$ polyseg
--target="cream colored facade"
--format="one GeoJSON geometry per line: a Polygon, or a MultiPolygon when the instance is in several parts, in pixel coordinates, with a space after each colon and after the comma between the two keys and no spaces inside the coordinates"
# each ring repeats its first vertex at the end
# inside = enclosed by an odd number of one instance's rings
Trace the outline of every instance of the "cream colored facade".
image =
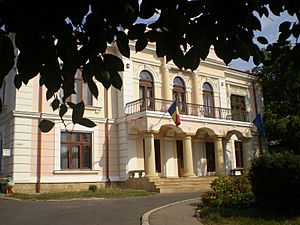
{"type": "MultiPolygon", "coordinates": [[[[92,106],[86,107],[85,115],[98,125],[93,128],[82,127],[77,124],[73,127],[73,132],[92,134],[91,155],[91,169],[62,169],[61,161],[62,143],[62,133],[65,129],[59,117],[57,111],[53,112],[50,106],[51,101],[45,101],[45,89],[39,89],[38,78],[31,80],[27,86],[22,86],[19,91],[13,88],[14,73],[6,78],[4,109],[0,116],[1,148],[1,170],[3,174],[11,174],[17,184],[16,190],[23,191],[34,191],[37,183],[41,184],[41,191],[47,191],[60,189],[85,188],[92,183],[102,185],[108,181],[115,182],[122,182],[128,179],[130,171],[139,170],[144,170],[146,177],[164,177],[224,175],[229,174],[231,169],[237,168],[235,143],[239,142],[242,147],[243,166],[246,171],[249,166],[250,160],[254,155],[259,153],[259,144],[256,130],[251,122],[262,107],[262,94],[258,85],[253,85],[256,79],[253,75],[228,68],[217,58],[212,48],[206,61],[201,63],[196,71],[181,71],[172,63],[166,63],[163,59],[155,57],[155,46],[150,45],[142,52],[136,54],[132,46],[131,59],[123,58],[125,69],[121,74],[123,81],[121,92],[112,87],[108,90],[107,105],[104,97],[106,93],[102,85],[98,83],[99,93],[98,100],[94,98],[92,106]],[[176,127],[169,114],[165,113],[173,99],[173,82],[176,77],[181,79],[184,84],[186,112],[180,115],[181,125],[176,127]],[[150,100],[156,107],[141,109],[140,75],[143,70],[151,74],[153,81],[153,95],[150,100]],[[231,100],[232,95],[241,96],[244,100],[247,119],[240,121],[236,120],[232,117],[231,100]],[[203,86],[207,82],[213,90],[213,115],[207,116],[203,110],[206,106],[203,97],[203,86]],[[49,119],[55,121],[55,127],[48,133],[39,133],[38,124],[39,119],[49,119]],[[43,102],[39,106],[40,96],[43,102]],[[106,125],[109,132],[106,134],[106,125]]],[[[71,122],[71,110],[65,117],[66,122],[71,122]]],[[[112,47],[111,53],[118,54],[112,47]]]]}

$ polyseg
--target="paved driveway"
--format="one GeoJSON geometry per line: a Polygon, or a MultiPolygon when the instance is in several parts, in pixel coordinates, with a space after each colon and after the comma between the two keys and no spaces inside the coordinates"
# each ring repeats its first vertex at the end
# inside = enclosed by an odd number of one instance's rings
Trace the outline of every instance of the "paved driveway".
{"type": "Polygon", "coordinates": [[[139,225],[140,217],[146,212],[152,209],[163,205],[181,200],[199,197],[200,193],[194,193],[157,194],[152,196],[127,199],[113,199],[83,200],[61,201],[27,201],[5,200],[0,200],[0,224],[19,225],[100,225],[139,225]]]}

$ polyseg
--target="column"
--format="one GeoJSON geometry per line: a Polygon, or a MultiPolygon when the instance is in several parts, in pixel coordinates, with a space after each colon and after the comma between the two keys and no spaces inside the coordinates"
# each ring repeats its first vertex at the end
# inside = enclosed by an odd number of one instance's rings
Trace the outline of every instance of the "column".
{"type": "Polygon", "coordinates": [[[192,147],[191,136],[186,136],[184,139],[183,147],[183,151],[184,167],[184,176],[188,177],[195,176],[193,168],[193,162],[192,147]]]}
{"type": "Polygon", "coordinates": [[[219,176],[224,176],[225,174],[224,156],[223,150],[223,146],[222,139],[221,137],[217,137],[214,141],[215,151],[215,155],[216,171],[216,175],[219,176]]]}
{"type": "Polygon", "coordinates": [[[174,138],[172,137],[164,137],[164,150],[163,148],[164,156],[164,160],[165,158],[164,165],[164,176],[168,178],[173,177],[178,177],[177,161],[176,156],[176,151],[174,145],[174,138]]]}
{"type": "Polygon", "coordinates": [[[164,57],[161,59],[162,69],[162,99],[171,100],[172,100],[172,97],[170,89],[170,82],[169,71],[167,66],[165,62],[165,58],[164,57]]]}
{"type": "Polygon", "coordinates": [[[224,152],[225,150],[224,155],[225,172],[226,175],[230,174],[230,170],[233,169],[232,163],[232,159],[233,153],[232,154],[233,149],[232,148],[232,144],[231,139],[225,139],[223,140],[224,152]]]}
{"type": "Polygon", "coordinates": [[[192,103],[195,104],[200,104],[200,100],[199,85],[199,76],[197,74],[193,73],[192,78],[192,103]]]}
{"type": "Polygon", "coordinates": [[[253,157],[252,141],[249,139],[244,139],[242,143],[243,153],[243,162],[245,173],[247,170],[248,172],[251,165],[251,160],[253,157]]]}
{"type": "Polygon", "coordinates": [[[154,140],[154,134],[152,133],[147,133],[144,135],[145,143],[145,176],[147,177],[151,177],[156,176],[155,167],[155,157],[154,140]]]}

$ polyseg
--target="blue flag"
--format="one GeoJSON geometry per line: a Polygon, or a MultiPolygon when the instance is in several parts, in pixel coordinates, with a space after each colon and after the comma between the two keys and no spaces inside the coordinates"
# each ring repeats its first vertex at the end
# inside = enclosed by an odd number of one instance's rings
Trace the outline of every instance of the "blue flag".
{"type": "Polygon", "coordinates": [[[264,136],[265,134],[264,126],[263,124],[263,120],[261,114],[259,113],[253,121],[253,124],[256,126],[260,136],[264,136]]]}
{"type": "Polygon", "coordinates": [[[168,111],[171,116],[173,120],[177,127],[178,126],[181,124],[180,119],[179,111],[178,109],[177,102],[175,99],[174,101],[169,108],[168,111]]]}

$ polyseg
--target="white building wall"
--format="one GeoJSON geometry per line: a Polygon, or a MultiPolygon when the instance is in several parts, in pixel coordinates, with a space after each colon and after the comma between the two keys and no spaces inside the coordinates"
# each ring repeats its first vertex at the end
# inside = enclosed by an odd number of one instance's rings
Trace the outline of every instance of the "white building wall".
{"type": "Polygon", "coordinates": [[[22,182],[27,182],[31,180],[30,169],[31,171],[31,128],[32,124],[30,118],[24,118],[16,117],[14,120],[14,142],[12,151],[13,159],[13,176],[15,181],[22,182]]]}

